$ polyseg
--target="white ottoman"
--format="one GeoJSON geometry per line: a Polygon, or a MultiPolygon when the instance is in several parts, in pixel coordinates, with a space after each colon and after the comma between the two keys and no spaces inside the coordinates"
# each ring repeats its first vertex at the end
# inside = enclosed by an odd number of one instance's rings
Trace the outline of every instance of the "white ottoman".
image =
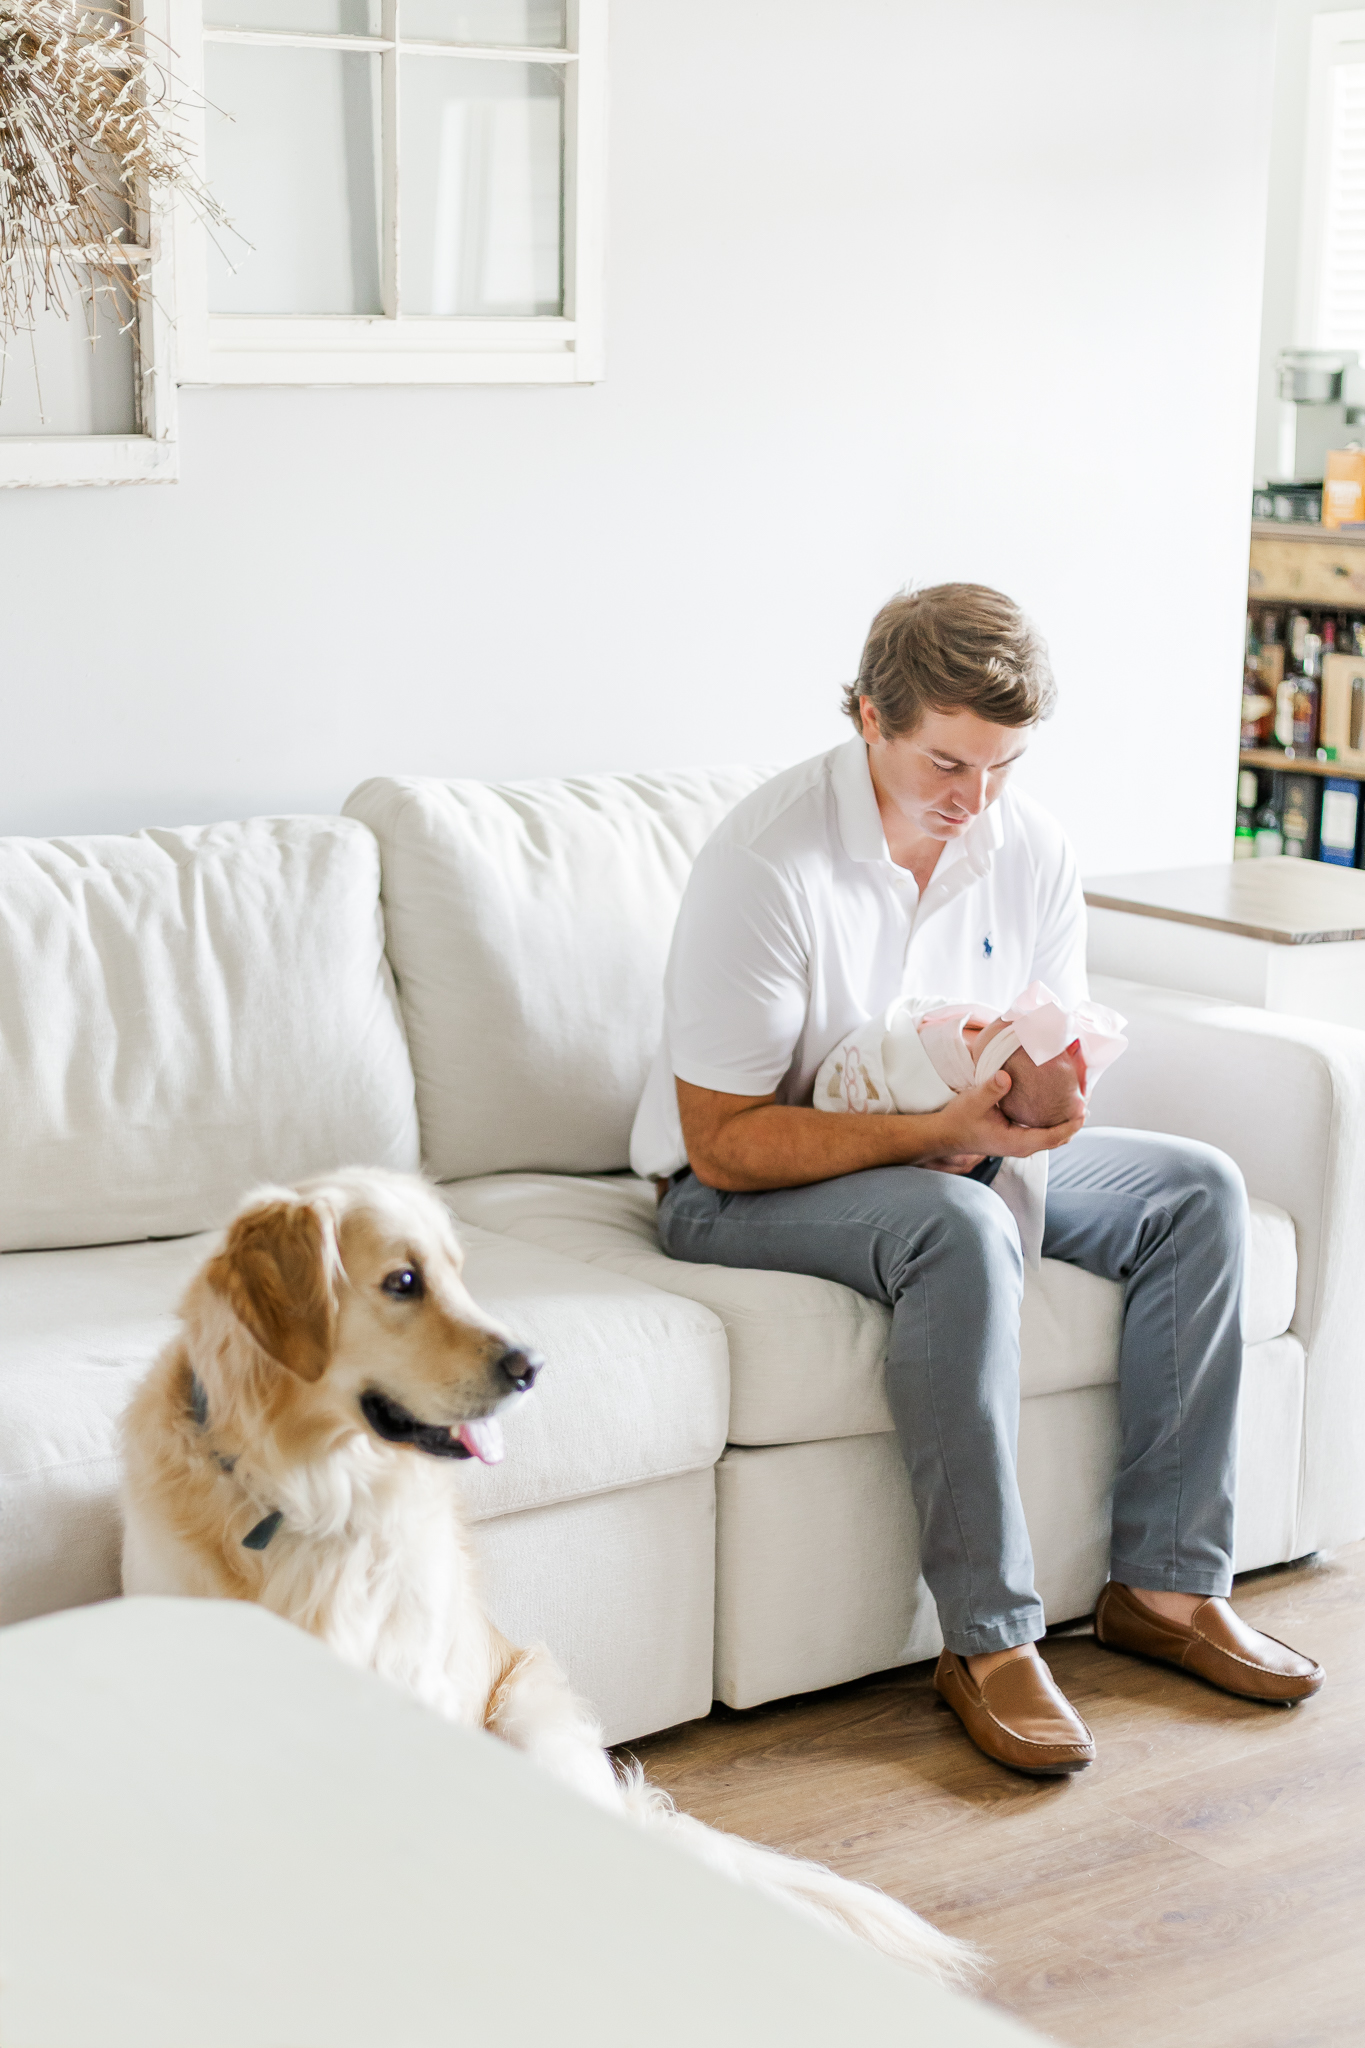
{"type": "Polygon", "coordinates": [[[1040,2037],[963,1997],[922,1982],[751,1894],[581,1800],[490,1736],[456,1729],[259,1607],[143,1598],[52,1616],[0,1630],[1,2036],[7,2048],[267,2048],[287,2040],[317,2048],[466,2048],[475,2043],[606,2048],[738,2048],[952,2040],[962,2048],[1025,2048],[1040,2037]]]}

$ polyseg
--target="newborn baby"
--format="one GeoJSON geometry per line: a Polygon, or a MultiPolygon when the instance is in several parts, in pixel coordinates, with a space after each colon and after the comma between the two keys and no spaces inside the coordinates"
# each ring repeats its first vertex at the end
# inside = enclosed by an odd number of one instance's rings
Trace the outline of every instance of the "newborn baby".
{"type": "MultiPolygon", "coordinates": [[[[1034,982],[999,1016],[982,1007],[903,998],[882,1015],[848,1034],[824,1060],[815,1078],[814,1107],[825,1111],[880,1114],[896,1112],[928,1113],[946,1106],[953,1096],[988,1080],[1003,1067],[1012,1083],[998,1107],[1010,1122],[1032,1128],[1055,1126],[1083,1115],[1096,1078],[1127,1048],[1120,1014],[1088,1001],[1066,1011],[1043,982],[1034,982]]],[[[1016,1216],[1026,1257],[1035,1265],[1041,1256],[1047,1154],[1003,1160],[992,1186],[1016,1216]]]]}

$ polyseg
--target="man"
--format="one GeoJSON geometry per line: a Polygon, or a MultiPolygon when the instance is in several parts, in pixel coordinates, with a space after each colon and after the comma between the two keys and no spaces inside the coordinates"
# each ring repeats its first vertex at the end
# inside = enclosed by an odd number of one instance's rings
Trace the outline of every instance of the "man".
{"type": "Polygon", "coordinates": [[[814,1274],[850,1285],[892,1307],[887,1386],[921,1524],[923,1568],[946,1640],[935,1683],[985,1754],[1032,1774],[1070,1773],[1093,1759],[1093,1740],[1033,1648],[1045,1627],[1015,1475],[1022,1256],[1014,1217],[990,1186],[1002,1158],[1049,1154],[1043,1254],[1125,1282],[1120,1369],[1121,1450],[1114,1496],[1110,1578],[1096,1611],[1098,1641],[1168,1661],[1246,1698],[1297,1701],[1323,1682],[1318,1665],[1244,1625],[1229,1606],[1246,1199],[1237,1167],[1212,1147],[1149,1133],[1011,1124],[999,1106],[1011,1083],[1003,1072],[929,1115],[828,1116],[810,1107],[815,1070],[844,1035],[907,992],[1005,1007],[1029,981],[1043,980],[1067,1008],[1086,998],[1084,899],[1072,851],[1057,824],[1008,780],[1056,695],[1043,642],[1013,602],[982,585],[948,584],[892,600],[875,618],[846,707],[858,737],[769,781],[739,805],[701,851],[682,902],[665,981],[665,1037],[636,1117],[631,1163],[662,1183],[660,1239],[673,1258],[814,1274]]]}

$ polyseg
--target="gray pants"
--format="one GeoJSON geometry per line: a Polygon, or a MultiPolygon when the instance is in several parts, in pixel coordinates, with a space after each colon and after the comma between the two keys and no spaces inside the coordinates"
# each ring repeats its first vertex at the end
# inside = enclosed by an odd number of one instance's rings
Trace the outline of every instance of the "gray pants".
{"type": "MultiPolygon", "coordinates": [[[[669,1256],[690,1261],[813,1274],[848,1285],[892,1308],[886,1383],[921,1527],[923,1568],[949,1649],[970,1656],[1038,1639],[1045,1628],[1015,1471],[1019,1405],[1019,1316],[1024,1274],[1016,1224],[1005,1204],[980,1181],[902,1165],[869,1170],[805,1187],[752,1194],[717,1194],[689,1174],[670,1187],[660,1209],[660,1237],[669,1256]]],[[[1241,1364],[1240,1304],[1246,1236],[1246,1194],[1238,1169],[1224,1154],[1202,1144],[1141,1132],[1089,1129],[1051,1157],[1043,1254],[1125,1283],[1119,1372],[1121,1446],[1113,1503],[1111,1574],[1137,1587],[1226,1596],[1231,1584],[1237,1402],[1241,1364]]]]}

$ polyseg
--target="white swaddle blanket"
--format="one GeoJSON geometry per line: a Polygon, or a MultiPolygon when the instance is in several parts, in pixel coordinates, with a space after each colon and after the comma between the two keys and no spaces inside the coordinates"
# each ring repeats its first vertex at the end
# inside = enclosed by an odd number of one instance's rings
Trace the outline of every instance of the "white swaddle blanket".
{"type": "MultiPolygon", "coordinates": [[[[842,1039],[819,1067],[814,1086],[814,1106],[820,1110],[866,1114],[927,1113],[943,1108],[957,1094],[992,1077],[1019,1048],[1040,1066],[1078,1043],[1084,1067],[1086,1100],[1100,1074],[1127,1048],[1123,1017],[1107,1006],[1086,1002],[1067,1010],[1043,982],[1034,982],[1003,1012],[931,999],[904,997],[842,1039]],[[1006,1023],[975,1059],[964,1032],[994,1022],[998,1013],[1006,1023]]],[[[1036,1267],[1041,1259],[1047,1180],[1047,1152],[1024,1159],[1004,1158],[992,1186],[1016,1218],[1026,1262],[1036,1267]]]]}

